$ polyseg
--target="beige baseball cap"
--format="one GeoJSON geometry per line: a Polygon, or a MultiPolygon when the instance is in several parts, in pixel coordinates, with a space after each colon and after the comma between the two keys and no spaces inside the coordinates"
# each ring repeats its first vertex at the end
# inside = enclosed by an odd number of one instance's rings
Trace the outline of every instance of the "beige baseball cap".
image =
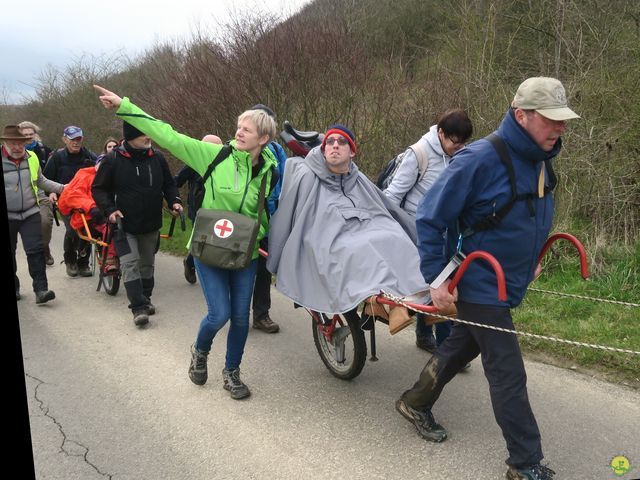
{"type": "Polygon", "coordinates": [[[543,116],[552,120],[561,121],[572,119],[581,118],[577,114],[568,107],[565,90],[561,82],[555,78],[545,77],[530,77],[520,84],[512,102],[512,107],[528,110],[534,110],[543,116]]]}

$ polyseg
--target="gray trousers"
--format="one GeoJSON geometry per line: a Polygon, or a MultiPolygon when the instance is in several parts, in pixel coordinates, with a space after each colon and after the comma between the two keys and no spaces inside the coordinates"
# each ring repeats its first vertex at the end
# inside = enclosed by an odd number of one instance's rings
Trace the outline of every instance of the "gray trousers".
{"type": "Polygon", "coordinates": [[[129,308],[135,311],[149,304],[154,285],[154,262],[159,242],[159,229],[145,234],[134,234],[126,233],[122,235],[116,234],[115,248],[119,258],[123,282],[130,302],[129,308]]]}

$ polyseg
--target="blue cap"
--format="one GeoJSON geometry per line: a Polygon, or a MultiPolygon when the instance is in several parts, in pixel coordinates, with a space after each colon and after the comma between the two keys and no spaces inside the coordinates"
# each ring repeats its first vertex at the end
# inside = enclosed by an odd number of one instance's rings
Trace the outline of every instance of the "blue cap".
{"type": "Polygon", "coordinates": [[[64,129],[63,134],[66,137],[70,139],[76,139],[74,138],[84,137],[83,132],[81,128],[76,126],[69,126],[64,129]]]}

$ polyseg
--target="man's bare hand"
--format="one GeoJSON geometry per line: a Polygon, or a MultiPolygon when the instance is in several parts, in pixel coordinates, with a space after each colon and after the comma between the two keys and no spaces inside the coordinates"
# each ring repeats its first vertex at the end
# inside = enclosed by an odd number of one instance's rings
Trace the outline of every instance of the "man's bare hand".
{"type": "Polygon", "coordinates": [[[449,294],[448,287],[451,281],[452,280],[446,280],[441,286],[436,289],[430,289],[431,296],[433,304],[440,310],[446,310],[451,308],[454,302],[458,300],[458,296],[457,287],[453,292],[449,294]]]}
{"type": "Polygon", "coordinates": [[[120,210],[116,210],[116,211],[111,214],[110,213],[109,219],[108,219],[110,223],[115,224],[117,220],[118,217],[123,218],[124,216],[121,212],[120,210]]]}
{"type": "Polygon", "coordinates": [[[98,85],[93,85],[94,89],[100,94],[99,99],[105,108],[110,109],[114,109],[119,107],[122,101],[122,98],[116,94],[98,85]]]}
{"type": "Polygon", "coordinates": [[[183,210],[183,209],[182,205],[178,203],[174,203],[170,212],[173,217],[178,216],[183,210]]]}
{"type": "Polygon", "coordinates": [[[538,263],[535,270],[534,275],[534,281],[539,277],[542,271],[542,267],[540,263],[538,263]]]}

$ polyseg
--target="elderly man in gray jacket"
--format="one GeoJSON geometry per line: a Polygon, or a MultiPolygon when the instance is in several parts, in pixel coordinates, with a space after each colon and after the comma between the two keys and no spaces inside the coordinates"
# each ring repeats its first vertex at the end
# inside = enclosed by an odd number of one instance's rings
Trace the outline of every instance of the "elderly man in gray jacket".
{"type": "Polygon", "coordinates": [[[28,267],[37,304],[42,304],[54,299],[55,293],[48,289],[48,285],[42,235],[40,210],[38,202],[38,188],[50,193],[50,199],[53,203],[57,198],[57,194],[62,192],[64,185],[47,179],[42,175],[38,156],[34,153],[25,149],[25,145],[32,140],[21,133],[17,125],[6,125],[3,130],[0,140],[2,142],[1,153],[10,238],[10,243],[13,262],[15,287],[17,300],[21,299],[15,254],[17,243],[17,237],[19,232],[27,257],[28,267]]]}
{"type": "MultiPolygon", "coordinates": [[[[460,109],[451,109],[446,111],[421,139],[405,152],[401,163],[384,193],[390,201],[415,218],[417,207],[426,193],[449,164],[452,156],[462,148],[472,135],[472,123],[465,111],[460,109]],[[417,154],[423,158],[418,162],[417,154]]],[[[432,325],[424,325],[424,314],[418,314],[416,326],[416,345],[420,348],[432,353],[449,335],[451,328],[451,322],[436,323],[434,340],[432,325]]]]}

